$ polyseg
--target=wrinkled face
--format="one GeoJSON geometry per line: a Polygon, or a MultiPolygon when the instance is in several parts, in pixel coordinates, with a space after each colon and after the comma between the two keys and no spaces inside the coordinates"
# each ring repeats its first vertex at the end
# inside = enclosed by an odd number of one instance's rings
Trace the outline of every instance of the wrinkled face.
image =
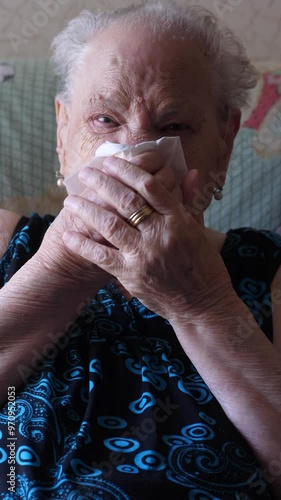
{"type": "Polygon", "coordinates": [[[97,148],[106,141],[133,145],[148,140],[155,140],[165,136],[180,136],[188,169],[195,168],[200,171],[200,188],[204,188],[211,178],[226,170],[236,128],[230,124],[228,136],[228,142],[224,140],[226,125],[218,116],[214,84],[214,76],[212,62],[203,47],[193,41],[175,41],[170,33],[164,35],[160,41],[155,41],[151,32],[140,24],[132,27],[115,26],[98,34],[95,38],[85,57],[75,84],[73,99],[69,106],[57,106],[58,124],[58,148],[62,173],[67,178],[92,159],[97,148]]]}

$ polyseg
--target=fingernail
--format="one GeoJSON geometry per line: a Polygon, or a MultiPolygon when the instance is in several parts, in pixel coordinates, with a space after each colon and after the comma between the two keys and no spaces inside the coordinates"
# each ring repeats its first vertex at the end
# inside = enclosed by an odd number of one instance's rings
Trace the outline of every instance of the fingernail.
{"type": "Polygon", "coordinates": [[[67,232],[64,232],[63,236],[61,237],[63,237],[63,241],[66,243],[68,243],[72,241],[73,239],[73,233],[69,231],[65,231],[67,232]]]}
{"type": "Polygon", "coordinates": [[[92,171],[93,170],[89,167],[85,167],[79,172],[78,176],[79,178],[84,180],[88,179],[92,171]]]}
{"type": "Polygon", "coordinates": [[[64,200],[63,203],[65,207],[71,207],[75,205],[76,203],[76,197],[72,195],[67,196],[64,200]]]}
{"type": "Polygon", "coordinates": [[[110,168],[112,166],[116,165],[117,161],[118,163],[118,158],[114,156],[110,156],[112,157],[108,157],[104,160],[103,164],[105,167],[109,167],[110,168]]]}

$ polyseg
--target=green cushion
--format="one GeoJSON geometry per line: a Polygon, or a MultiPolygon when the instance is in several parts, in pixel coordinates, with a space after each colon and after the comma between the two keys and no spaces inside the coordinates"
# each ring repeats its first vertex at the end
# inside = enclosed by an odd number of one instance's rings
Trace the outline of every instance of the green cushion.
{"type": "Polygon", "coordinates": [[[0,163],[1,167],[0,176],[0,206],[17,211],[22,211],[27,214],[35,209],[51,211],[58,209],[58,194],[55,183],[55,171],[59,168],[56,150],[56,125],[54,99],[56,92],[56,82],[47,59],[26,59],[8,62],[15,69],[15,78],[0,82],[0,163]]]}
{"type": "MultiPolygon", "coordinates": [[[[47,59],[24,59],[20,60],[5,61],[15,69],[15,77],[1,81],[1,64],[0,68],[0,196],[0,206],[27,214],[33,211],[56,214],[61,207],[62,196],[55,182],[55,172],[59,167],[56,151],[56,126],[54,100],[57,88],[57,83],[47,59]]],[[[222,201],[213,201],[205,214],[206,225],[224,232],[232,227],[249,226],[274,230],[281,222],[281,112],[271,127],[270,116],[275,117],[277,109],[281,102],[280,86],[276,85],[281,74],[281,70],[275,67],[269,72],[261,71],[259,89],[255,98],[256,109],[251,110],[252,119],[248,120],[240,130],[236,140],[222,201]],[[262,135],[258,143],[254,146],[258,134],[262,135]],[[265,106],[267,106],[265,116],[262,115],[265,106]]]]}

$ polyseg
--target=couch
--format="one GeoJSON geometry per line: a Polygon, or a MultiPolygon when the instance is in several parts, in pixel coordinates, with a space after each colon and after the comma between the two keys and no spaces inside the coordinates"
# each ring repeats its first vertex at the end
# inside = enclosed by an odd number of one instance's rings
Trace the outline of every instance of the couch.
{"type": "MultiPolygon", "coordinates": [[[[57,90],[57,82],[52,72],[48,59],[27,58],[16,60],[0,61],[0,207],[12,210],[28,216],[31,212],[57,214],[61,207],[64,194],[56,185],[55,172],[59,167],[56,151],[56,126],[54,100],[57,90]]],[[[257,88],[252,93],[250,107],[243,113],[242,126],[237,136],[224,190],[224,197],[222,201],[213,201],[205,213],[206,226],[225,232],[230,228],[250,226],[259,229],[279,230],[281,222],[281,63],[269,61],[255,63],[259,75],[257,88]]]]}

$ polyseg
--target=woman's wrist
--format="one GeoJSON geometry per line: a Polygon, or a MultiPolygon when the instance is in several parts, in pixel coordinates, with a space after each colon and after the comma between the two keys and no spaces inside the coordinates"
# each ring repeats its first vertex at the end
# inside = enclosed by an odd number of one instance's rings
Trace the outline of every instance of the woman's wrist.
{"type": "Polygon", "coordinates": [[[49,282],[54,284],[60,289],[65,289],[69,286],[74,289],[89,287],[95,291],[104,285],[111,277],[107,273],[90,262],[80,257],[73,254],[65,245],[62,240],[53,244],[47,241],[42,243],[39,249],[32,259],[32,270],[46,276],[49,282]]]}
{"type": "Polygon", "coordinates": [[[171,309],[167,313],[167,319],[176,331],[185,331],[188,326],[199,327],[201,328],[205,326],[210,328],[211,325],[220,322],[220,325],[224,321],[229,322],[230,318],[236,318],[238,314],[243,315],[245,314],[245,306],[238,297],[231,285],[226,285],[220,289],[208,294],[203,298],[201,294],[198,299],[194,299],[192,304],[182,296],[177,300],[173,301],[171,309]]]}

